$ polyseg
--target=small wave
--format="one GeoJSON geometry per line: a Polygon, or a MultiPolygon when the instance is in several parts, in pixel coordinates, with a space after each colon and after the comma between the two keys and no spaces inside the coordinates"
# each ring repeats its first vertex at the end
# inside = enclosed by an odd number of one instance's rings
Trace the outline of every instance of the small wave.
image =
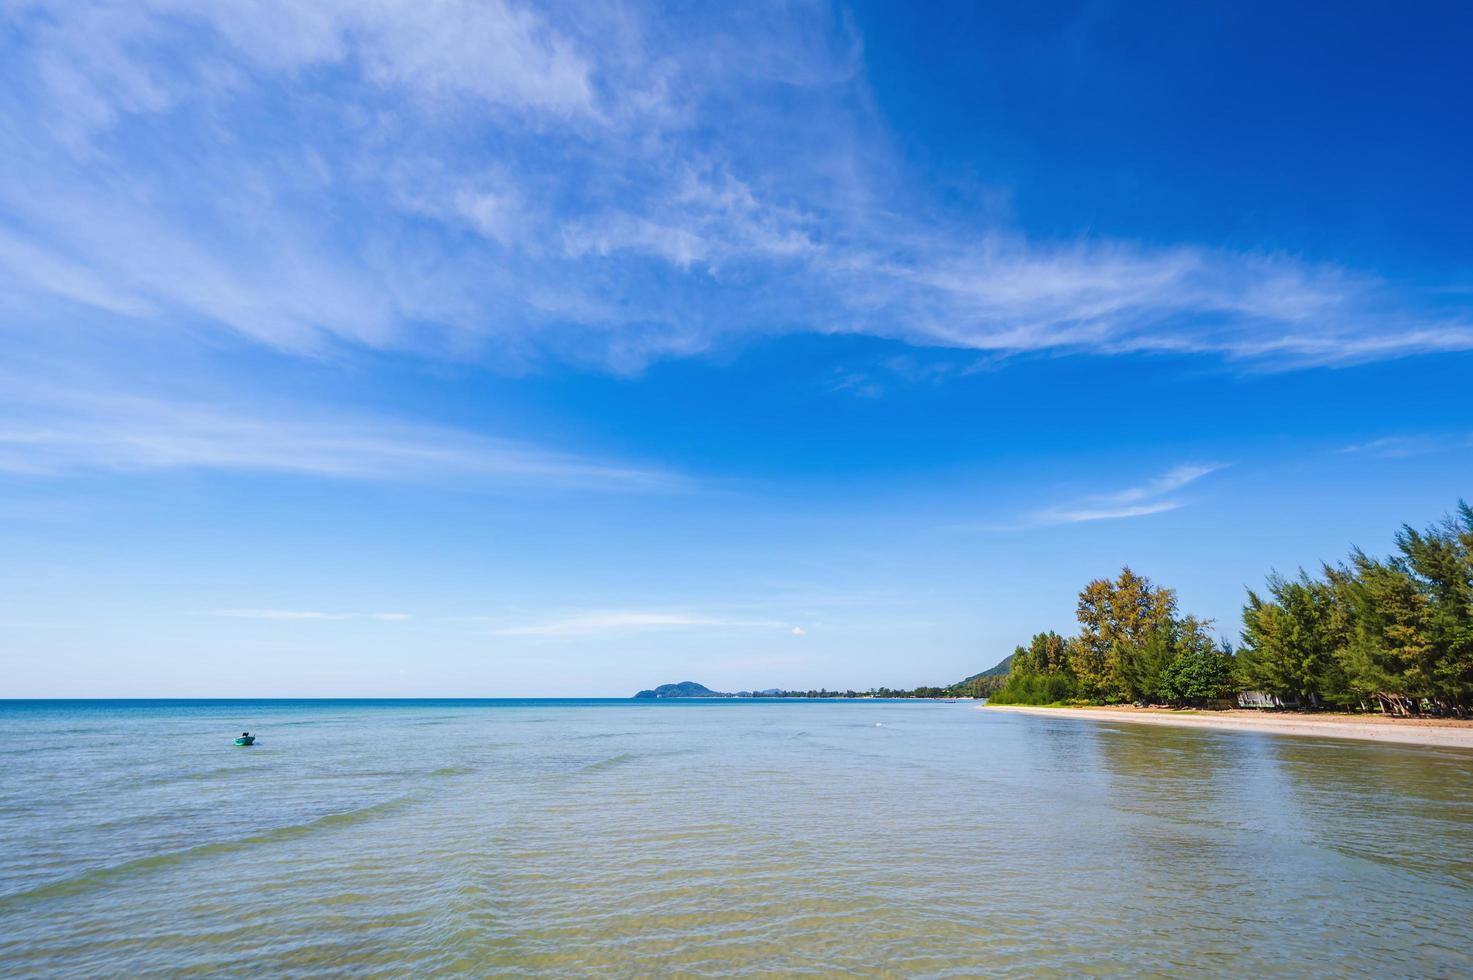
{"type": "Polygon", "coordinates": [[[3,757],[10,757],[46,753],[62,753],[72,751],[72,747],[66,744],[39,744],[41,745],[28,746],[6,747],[3,753],[3,757]]]}
{"type": "Polygon", "coordinates": [[[616,767],[632,761],[638,757],[635,753],[625,752],[579,767],[576,772],[588,772],[599,771],[616,767]]]}
{"type": "Polygon", "coordinates": [[[195,859],[235,853],[255,847],[297,839],[324,830],[351,825],[401,807],[415,799],[411,794],[353,809],[327,815],[306,823],[279,827],[238,839],[214,842],[148,856],[91,870],[78,875],[0,898],[0,911],[35,901],[74,896],[110,886],[140,875],[195,859]]]}
{"type": "Polygon", "coordinates": [[[447,777],[474,773],[476,769],[472,767],[462,766],[448,766],[431,771],[429,775],[435,777],[447,777]]]}
{"type": "Polygon", "coordinates": [[[155,785],[165,785],[180,782],[205,781],[229,777],[256,771],[254,766],[228,766],[214,769],[155,777],[148,782],[155,785]]]}

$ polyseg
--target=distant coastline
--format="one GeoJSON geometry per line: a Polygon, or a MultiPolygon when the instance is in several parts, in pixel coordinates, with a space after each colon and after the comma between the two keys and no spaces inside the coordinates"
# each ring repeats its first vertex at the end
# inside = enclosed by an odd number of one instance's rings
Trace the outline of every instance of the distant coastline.
{"type": "Polygon", "coordinates": [[[798,698],[821,699],[907,699],[962,700],[972,699],[972,694],[961,692],[967,682],[947,688],[933,687],[922,687],[910,690],[900,690],[885,688],[873,688],[865,691],[816,689],[804,691],[773,688],[753,691],[725,692],[714,691],[694,681],[681,681],[639,691],[632,698],[638,700],[694,699],[789,699],[798,698]]]}
{"type": "Polygon", "coordinates": [[[1156,725],[1224,731],[1253,732],[1276,735],[1346,739],[1473,750],[1473,720],[1393,718],[1384,715],[1262,712],[1250,710],[1225,710],[1198,712],[1124,706],[1085,707],[998,705],[988,704],[981,708],[991,712],[1009,712],[1097,722],[1156,725]]]}

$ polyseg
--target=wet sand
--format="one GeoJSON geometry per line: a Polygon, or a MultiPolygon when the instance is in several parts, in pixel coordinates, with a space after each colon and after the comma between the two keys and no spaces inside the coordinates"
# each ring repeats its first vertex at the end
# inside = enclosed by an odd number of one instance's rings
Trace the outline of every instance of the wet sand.
{"type": "Polygon", "coordinates": [[[1353,739],[1390,743],[1473,749],[1473,722],[1441,719],[1398,719],[1371,715],[1365,716],[1341,714],[1304,714],[1245,710],[1191,711],[1123,706],[1078,708],[1011,705],[987,705],[982,710],[1011,712],[1088,720],[1254,732],[1269,734],[1353,739]]]}

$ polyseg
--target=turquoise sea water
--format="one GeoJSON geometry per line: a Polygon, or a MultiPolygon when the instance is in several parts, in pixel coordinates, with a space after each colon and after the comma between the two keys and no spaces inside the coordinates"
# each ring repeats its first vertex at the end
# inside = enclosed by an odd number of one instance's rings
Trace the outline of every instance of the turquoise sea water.
{"type": "Polygon", "coordinates": [[[0,974],[8,976],[203,974],[725,976],[763,974],[938,976],[1068,974],[1473,975],[1473,753],[989,713],[972,705],[929,702],[324,701],[312,702],[0,702],[0,974]],[[247,728],[260,735],[254,748],[235,748],[230,738],[247,728]]]}

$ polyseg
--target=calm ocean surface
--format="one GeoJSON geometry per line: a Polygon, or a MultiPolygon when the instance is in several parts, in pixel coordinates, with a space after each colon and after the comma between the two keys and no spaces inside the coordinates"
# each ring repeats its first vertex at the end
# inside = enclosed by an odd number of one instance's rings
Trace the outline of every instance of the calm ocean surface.
{"type": "Polygon", "coordinates": [[[1473,753],[986,713],[970,704],[910,702],[0,702],[0,975],[491,974],[659,975],[834,974],[953,976],[982,974],[1473,975],[1473,753]],[[247,728],[260,734],[255,748],[234,748],[230,737],[247,728]]]}

